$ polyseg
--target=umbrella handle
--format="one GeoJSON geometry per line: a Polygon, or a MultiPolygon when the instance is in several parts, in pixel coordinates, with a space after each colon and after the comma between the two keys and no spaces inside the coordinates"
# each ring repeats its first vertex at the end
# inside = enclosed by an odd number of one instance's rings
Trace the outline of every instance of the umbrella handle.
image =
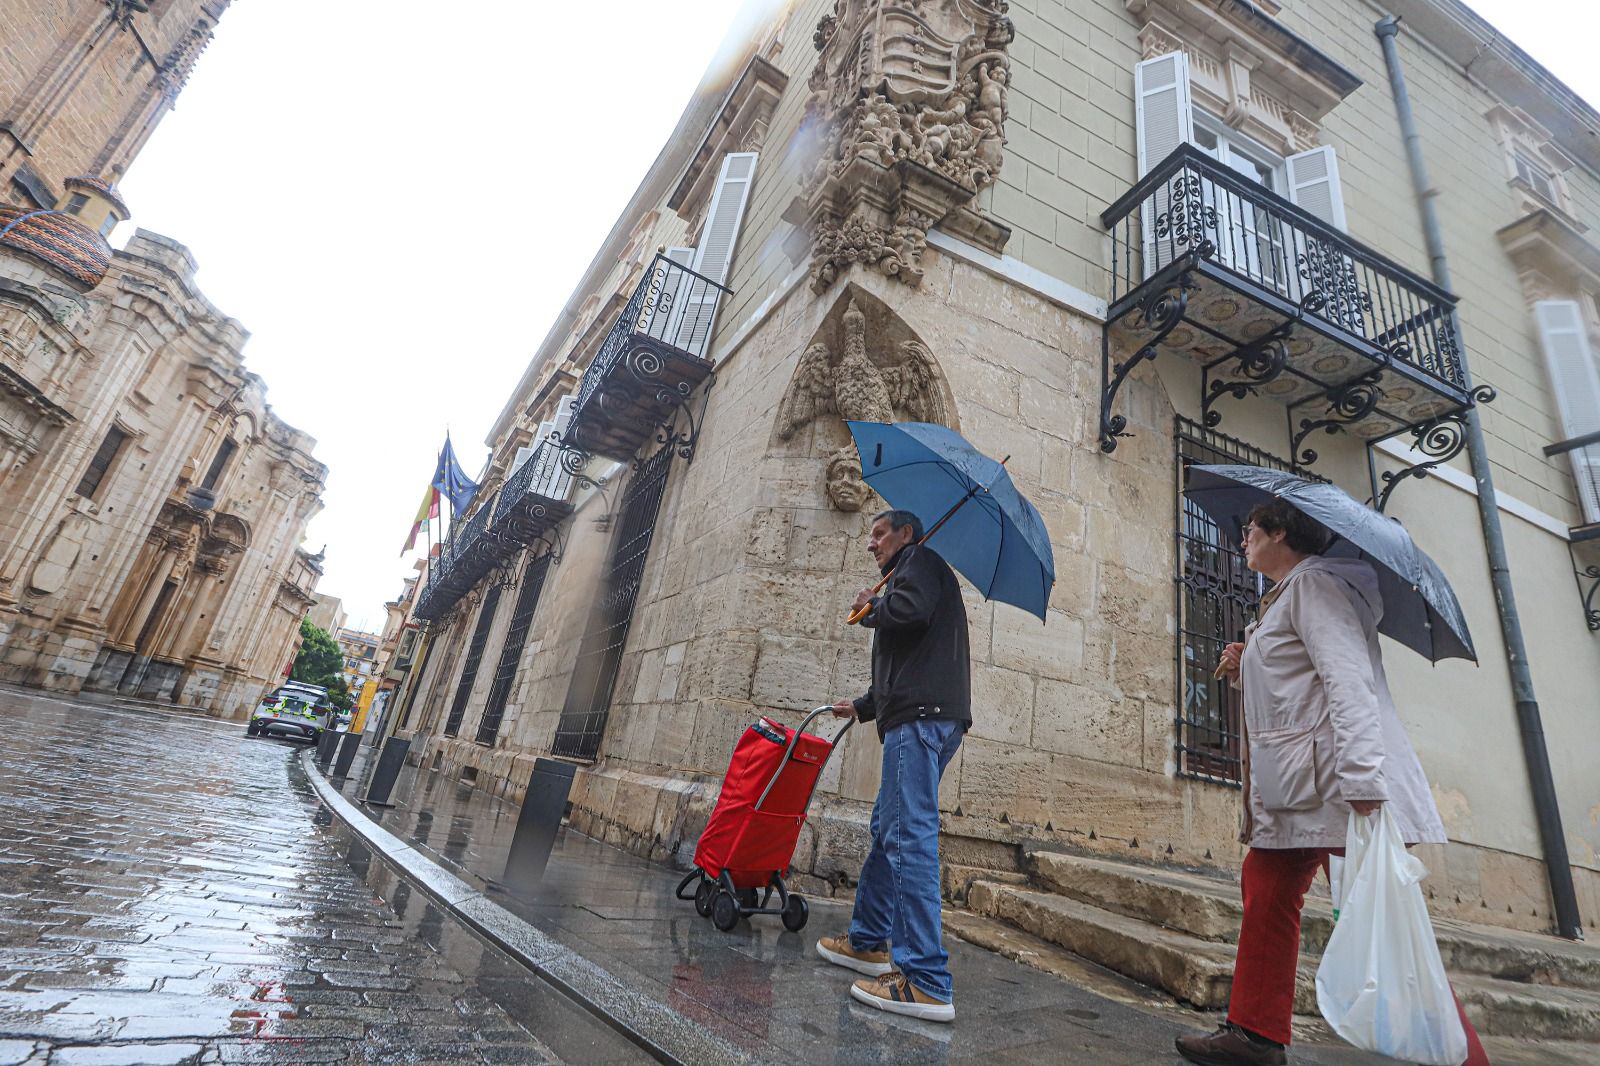
{"type": "MultiPolygon", "coordinates": [[[[917,541],[918,546],[925,544],[954,514],[980,491],[988,492],[988,486],[974,485],[963,498],[953,505],[938,522],[917,541]]],[[[847,618],[847,624],[858,624],[871,610],[871,605],[864,605],[851,612],[847,618]]],[[[895,572],[892,568],[870,591],[873,596],[879,593],[886,585],[895,572]]],[[[1003,469],[1012,456],[1008,455],[998,463],[1003,469]]]]}
{"type": "MultiPolygon", "coordinates": [[[[871,611],[871,604],[865,604],[851,612],[847,619],[847,624],[856,625],[871,611]]],[[[871,590],[871,594],[875,595],[882,590],[893,575],[895,569],[891,569],[871,590]]],[[[926,536],[918,544],[925,542],[926,536]]]]}

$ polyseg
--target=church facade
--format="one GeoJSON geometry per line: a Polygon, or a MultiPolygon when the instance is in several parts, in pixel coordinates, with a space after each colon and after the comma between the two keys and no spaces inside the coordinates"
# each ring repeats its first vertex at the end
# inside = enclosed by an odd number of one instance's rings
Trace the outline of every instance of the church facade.
{"type": "Polygon", "coordinates": [[[196,261],[180,243],[141,229],[116,252],[106,240],[130,215],[115,184],[173,102],[228,3],[191,0],[40,5],[5,0],[0,18],[11,32],[0,69],[0,500],[0,681],[72,693],[87,689],[188,706],[222,717],[243,717],[288,670],[323,559],[301,547],[307,521],[319,508],[326,469],[312,456],[313,439],[273,415],[262,382],[243,365],[246,330],[211,304],[195,285],[196,261]]]}

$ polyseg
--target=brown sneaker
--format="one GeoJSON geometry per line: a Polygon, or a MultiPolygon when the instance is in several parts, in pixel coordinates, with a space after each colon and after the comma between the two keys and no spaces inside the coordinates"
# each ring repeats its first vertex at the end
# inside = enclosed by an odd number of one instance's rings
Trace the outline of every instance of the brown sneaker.
{"type": "Polygon", "coordinates": [[[1286,1066],[1288,1059],[1284,1047],[1256,1036],[1231,1023],[1224,1023],[1213,1034],[1179,1036],[1175,1042],[1177,1051],[1186,1060],[1199,1066],[1286,1066]]]}
{"type": "Polygon", "coordinates": [[[935,1022],[953,1022],[955,1015],[953,1003],[938,1000],[915,988],[904,974],[897,971],[879,977],[859,980],[852,984],[851,996],[858,1001],[886,1011],[935,1022]]]}
{"type": "Polygon", "coordinates": [[[852,946],[847,934],[820,938],[816,946],[817,953],[827,961],[871,977],[876,977],[893,971],[888,950],[870,951],[859,951],[852,946]]]}

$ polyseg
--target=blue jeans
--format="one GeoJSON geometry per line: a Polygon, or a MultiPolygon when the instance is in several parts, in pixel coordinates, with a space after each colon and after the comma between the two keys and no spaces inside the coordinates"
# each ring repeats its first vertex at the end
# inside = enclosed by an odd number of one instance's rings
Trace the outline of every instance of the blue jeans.
{"type": "Polygon", "coordinates": [[[943,772],[958,749],[965,732],[965,723],[934,719],[914,719],[893,728],[884,736],[881,785],[870,821],[872,848],[860,874],[849,938],[856,951],[880,950],[891,941],[893,964],[922,992],[947,1003],[953,999],[953,985],[942,940],[938,789],[943,772]]]}

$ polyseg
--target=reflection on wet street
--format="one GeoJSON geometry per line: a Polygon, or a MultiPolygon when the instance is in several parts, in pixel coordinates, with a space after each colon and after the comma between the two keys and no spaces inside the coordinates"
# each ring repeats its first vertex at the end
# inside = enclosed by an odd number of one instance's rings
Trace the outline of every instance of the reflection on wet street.
{"type": "Polygon", "coordinates": [[[178,1063],[617,1063],[647,1061],[634,1046],[479,941],[326,823],[305,786],[293,744],[245,738],[243,726],[123,708],[114,709],[0,690],[0,726],[6,734],[0,774],[0,1063],[119,1066],[178,1063]]]}

